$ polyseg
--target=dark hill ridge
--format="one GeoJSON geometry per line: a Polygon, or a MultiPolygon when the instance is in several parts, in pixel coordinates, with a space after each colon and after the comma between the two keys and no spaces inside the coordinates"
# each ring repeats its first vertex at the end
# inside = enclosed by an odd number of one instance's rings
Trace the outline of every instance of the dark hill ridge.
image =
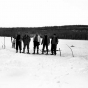
{"type": "Polygon", "coordinates": [[[16,36],[17,33],[20,32],[22,36],[23,36],[26,31],[27,33],[28,31],[29,35],[34,35],[32,34],[39,33],[41,35],[45,34],[46,32],[51,38],[52,34],[56,33],[58,37],[58,38],[63,39],[81,39],[85,40],[83,39],[87,40],[88,38],[88,25],[66,25],[64,26],[52,26],[38,27],[18,27],[4,28],[5,27],[2,28],[1,26],[0,31],[0,36],[7,36],[11,37],[12,36],[16,36]]]}

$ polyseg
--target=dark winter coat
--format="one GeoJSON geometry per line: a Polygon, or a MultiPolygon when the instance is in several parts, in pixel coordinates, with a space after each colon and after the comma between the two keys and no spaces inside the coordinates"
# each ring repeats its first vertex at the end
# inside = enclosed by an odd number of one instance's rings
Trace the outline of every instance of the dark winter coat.
{"type": "Polygon", "coordinates": [[[30,37],[28,35],[24,35],[23,38],[23,43],[28,44],[29,44],[30,41],[30,37]]]}
{"type": "Polygon", "coordinates": [[[53,36],[51,40],[51,44],[53,44],[57,45],[58,43],[58,38],[53,36]]]}
{"type": "Polygon", "coordinates": [[[38,42],[39,44],[41,39],[40,35],[35,35],[33,39],[33,42],[38,42]]]}
{"type": "Polygon", "coordinates": [[[21,36],[19,35],[17,35],[16,40],[16,42],[21,42],[21,36]]]}
{"type": "Polygon", "coordinates": [[[48,36],[44,36],[42,40],[42,44],[49,45],[50,44],[50,40],[48,36]]]}

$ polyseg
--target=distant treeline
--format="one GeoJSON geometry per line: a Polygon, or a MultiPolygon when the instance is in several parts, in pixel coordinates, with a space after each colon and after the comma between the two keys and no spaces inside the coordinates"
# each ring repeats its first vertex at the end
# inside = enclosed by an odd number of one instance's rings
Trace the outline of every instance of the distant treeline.
{"type": "Polygon", "coordinates": [[[22,27],[8,28],[0,28],[0,36],[3,36],[12,37],[10,36],[15,37],[19,31],[23,37],[24,33],[25,33],[29,32],[27,33],[32,36],[36,33],[39,33],[42,37],[42,35],[47,34],[51,37],[54,33],[58,36],[59,39],[76,39],[87,40],[88,38],[88,26],[86,25],[70,25],[66,26],[56,26],[42,27],[33,27],[35,28],[22,27]]]}

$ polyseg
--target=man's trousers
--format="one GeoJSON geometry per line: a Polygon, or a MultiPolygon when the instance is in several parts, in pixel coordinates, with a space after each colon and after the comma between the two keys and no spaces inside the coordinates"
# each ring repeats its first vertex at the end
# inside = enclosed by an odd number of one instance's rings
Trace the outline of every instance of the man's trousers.
{"type": "Polygon", "coordinates": [[[51,44],[51,53],[56,55],[56,44],[51,44]]]}

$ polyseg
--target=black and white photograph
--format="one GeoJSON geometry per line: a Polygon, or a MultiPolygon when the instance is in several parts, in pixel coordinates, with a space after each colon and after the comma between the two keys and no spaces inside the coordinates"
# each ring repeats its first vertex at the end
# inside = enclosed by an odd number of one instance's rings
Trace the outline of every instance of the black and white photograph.
{"type": "Polygon", "coordinates": [[[0,88],[88,88],[88,1],[86,0],[0,0],[0,88]]]}

